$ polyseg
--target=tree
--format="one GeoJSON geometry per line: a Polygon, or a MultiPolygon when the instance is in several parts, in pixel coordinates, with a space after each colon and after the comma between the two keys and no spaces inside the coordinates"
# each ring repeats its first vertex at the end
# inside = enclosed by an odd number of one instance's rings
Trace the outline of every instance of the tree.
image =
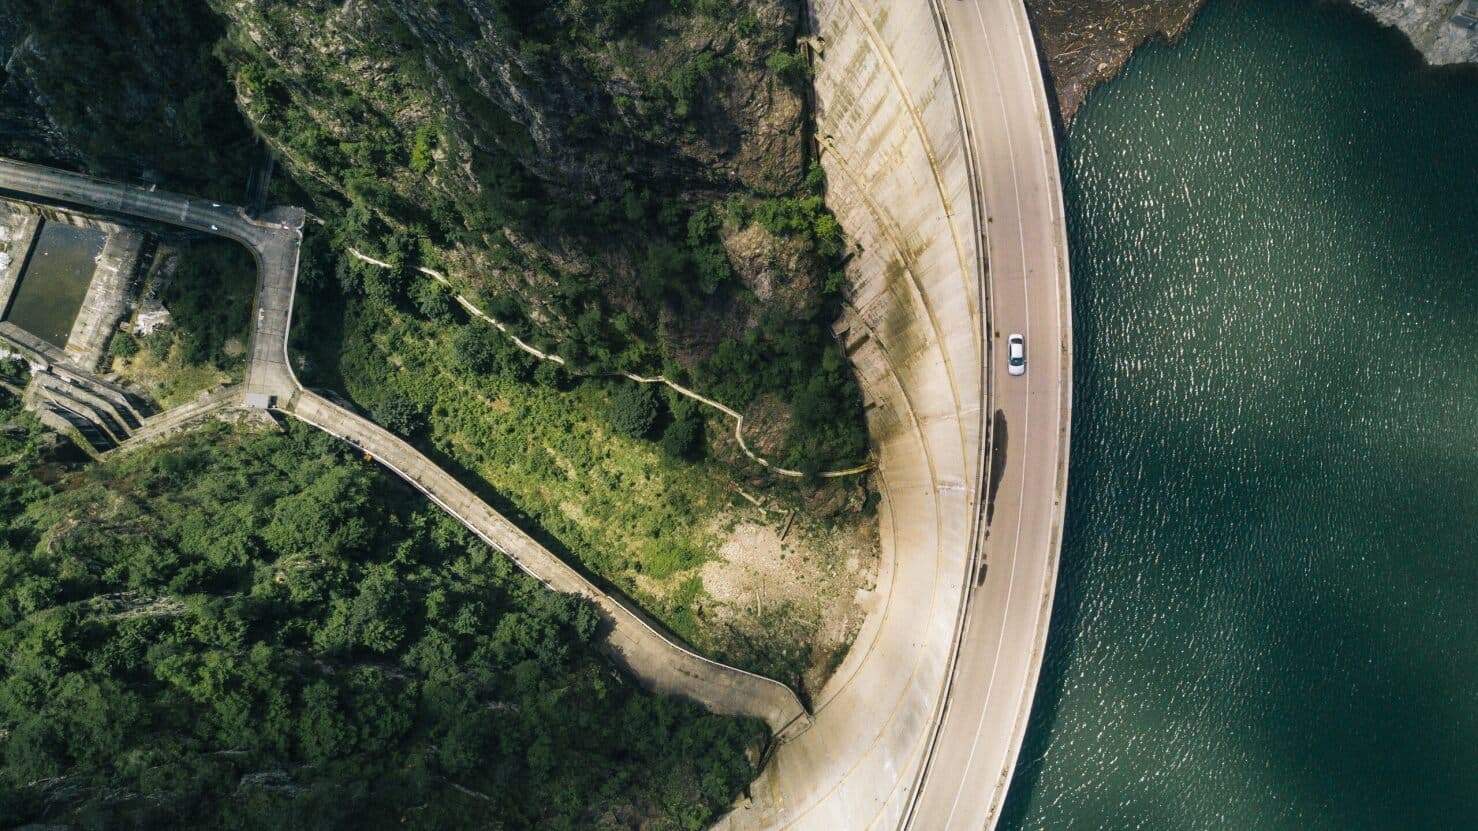
{"type": "Polygon", "coordinates": [[[674,407],[674,417],[664,430],[660,440],[660,445],[664,451],[675,458],[688,459],[701,455],[701,441],[703,434],[703,423],[695,407],[685,406],[680,409],[674,407]]]}
{"type": "Polygon", "coordinates": [[[414,436],[424,427],[424,416],[414,402],[398,396],[384,399],[371,409],[373,419],[390,431],[406,436],[414,436]]]}
{"type": "Polygon", "coordinates": [[[427,279],[418,282],[411,292],[413,301],[418,311],[427,318],[439,324],[450,324],[454,319],[454,304],[449,290],[439,281],[427,279]]]}
{"type": "Polygon", "coordinates": [[[569,389],[572,378],[564,366],[553,361],[541,361],[535,368],[533,375],[533,380],[543,386],[562,391],[569,389]]]}
{"type": "Polygon", "coordinates": [[[658,414],[658,401],[654,390],[647,384],[632,383],[624,386],[612,396],[608,409],[608,416],[612,425],[617,432],[635,438],[644,438],[650,432],[656,421],[658,414]]]}
{"type": "Polygon", "coordinates": [[[494,339],[500,335],[478,321],[473,321],[459,329],[453,339],[452,347],[457,365],[464,370],[479,375],[485,375],[493,370],[497,356],[497,346],[494,339]]]}
{"type": "Polygon", "coordinates": [[[138,342],[129,332],[121,331],[115,333],[109,345],[109,354],[113,357],[123,359],[130,358],[137,354],[140,348],[138,342]]]}

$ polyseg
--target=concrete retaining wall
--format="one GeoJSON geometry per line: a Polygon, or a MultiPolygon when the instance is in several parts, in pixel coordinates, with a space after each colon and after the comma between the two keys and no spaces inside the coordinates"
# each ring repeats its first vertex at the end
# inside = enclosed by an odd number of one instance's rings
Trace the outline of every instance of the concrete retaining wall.
{"type": "Polygon", "coordinates": [[[96,371],[103,361],[103,353],[111,336],[128,311],[130,295],[145,235],[133,229],[117,228],[109,236],[100,255],[81,308],[68,337],[66,351],[78,365],[96,371]]]}
{"type": "Polygon", "coordinates": [[[40,215],[15,211],[11,211],[0,205],[0,225],[5,226],[7,239],[0,241],[0,249],[6,256],[5,266],[0,269],[0,320],[7,314],[19,282],[19,278],[33,250],[41,221],[40,215]]]}
{"type": "Polygon", "coordinates": [[[722,828],[894,828],[900,823],[936,722],[972,555],[982,454],[984,286],[969,154],[939,30],[928,2],[896,3],[879,0],[811,0],[818,140],[828,181],[828,202],[857,251],[849,263],[846,313],[837,326],[865,390],[871,434],[880,460],[882,564],[870,614],[844,663],[816,700],[815,722],[807,732],[780,746],[747,800],[722,820],[722,828]]]}

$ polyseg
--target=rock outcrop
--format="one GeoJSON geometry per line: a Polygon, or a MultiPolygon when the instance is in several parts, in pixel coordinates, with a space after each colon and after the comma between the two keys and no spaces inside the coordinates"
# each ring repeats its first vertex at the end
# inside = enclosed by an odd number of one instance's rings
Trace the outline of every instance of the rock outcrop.
{"type": "MultiPolygon", "coordinates": [[[[1055,89],[1058,111],[1064,122],[1070,122],[1092,87],[1117,75],[1135,49],[1156,36],[1174,42],[1188,29],[1205,0],[1163,0],[1151,3],[1102,2],[1098,0],[1026,0],[1055,89]]],[[[1478,63],[1478,0],[1347,0],[1352,5],[1383,23],[1400,29],[1431,65],[1478,63]]]]}
{"type": "Polygon", "coordinates": [[[1478,62],[1478,3],[1473,0],[1348,0],[1352,5],[1370,15],[1382,24],[1394,27],[1403,32],[1431,65],[1446,65],[1478,62]]]}
{"type": "Polygon", "coordinates": [[[138,0],[102,4],[88,0],[14,0],[0,4],[0,155],[130,180],[152,181],[172,188],[233,199],[241,198],[251,167],[261,155],[249,127],[234,108],[225,70],[211,52],[211,44],[224,34],[221,20],[193,0],[138,0]]]}

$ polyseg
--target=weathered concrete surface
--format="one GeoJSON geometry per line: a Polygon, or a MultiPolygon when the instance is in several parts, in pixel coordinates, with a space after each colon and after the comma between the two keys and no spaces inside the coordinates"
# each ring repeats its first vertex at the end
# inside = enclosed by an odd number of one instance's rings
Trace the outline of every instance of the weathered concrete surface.
{"type": "Polygon", "coordinates": [[[121,442],[118,449],[134,449],[151,444],[193,426],[226,410],[241,407],[242,391],[236,386],[224,386],[200,395],[194,400],[143,420],[139,428],[131,432],[126,440],[121,442]]]}
{"type": "Polygon", "coordinates": [[[754,797],[723,818],[723,828],[892,829],[902,821],[940,710],[970,565],[981,486],[984,318],[981,252],[965,137],[939,30],[928,4],[877,0],[815,0],[812,4],[817,131],[828,181],[828,203],[860,252],[850,260],[846,312],[838,327],[865,391],[883,501],[878,601],[842,666],[817,698],[814,726],[779,749],[751,790],[754,797]]]}
{"type": "Polygon", "coordinates": [[[82,384],[63,380],[49,373],[41,373],[33,376],[33,386],[42,391],[57,394],[68,400],[77,402],[73,409],[88,416],[102,428],[118,444],[128,439],[132,425],[138,423],[132,412],[82,384]]]}
{"type": "Polygon", "coordinates": [[[16,211],[0,206],[0,225],[4,230],[4,238],[0,240],[0,251],[4,256],[0,268],[0,319],[5,318],[19,283],[19,278],[34,247],[41,220],[39,215],[16,211]]]}
{"type": "Polygon", "coordinates": [[[131,286],[144,242],[143,233],[127,228],[112,228],[98,260],[81,307],[68,337],[65,350],[79,366],[95,371],[100,365],[110,337],[127,312],[131,286]]]}
{"type": "Polygon", "coordinates": [[[130,429],[136,428],[151,411],[144,402],[123,389],[90,372],[71,365],[68,358],[62,350],[9,322],[0,322],[0,344],[26,359],[32,366],[33,372],[54,375],[71,385],[84,387],[109,401],[111,406],[117,409],[130,429]]]}
{"type": "Polygon", "coordinates": [[[1071,366],[1066,240],[1052,131],[1034,42],[1021,0],[946,0],[912,5],[875,0],[814,0],[817,113],[830,204],[860,251],[850,264],[849,312],[838,328],[866,389],[883,497],[883,568],[879,603],[840,671],[819,698],[813,728],[778,750],[747,801],[722,821],[729,828],[863,828],[974,829],[991,826],[1011,776],[1036,684],[1054,589],[1065,489],[1071,366]],[[1010,426],[1009,455],[991,462],[1002,470],[989,520],[985,516],[986,393],[1010,426]],[[1008,378],[996,365],[1009,332],[1027,333],[1031,366],[1025,378],[1008,378]]]}

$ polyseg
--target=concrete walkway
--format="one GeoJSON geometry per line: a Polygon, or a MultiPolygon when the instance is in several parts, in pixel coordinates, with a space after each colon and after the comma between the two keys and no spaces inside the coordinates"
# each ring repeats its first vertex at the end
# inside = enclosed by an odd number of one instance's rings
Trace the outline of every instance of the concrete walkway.
{"type": "Polygon", "coordinates": [[[302,209],[273,209],[260,218],[249,218],[241,208],[8,160],[0,159],[0,193],[181,226],[234,239],[250,249],[258,262],[259,276],[245,392],[270,396],[278,409],[362,448],[536,578],[554,590],[580,594],[594,601],[605,619],[603,634],[611,653],[649,690],[693,699],[717,713],[762,718],[782,740],[806,728],[810,721],[800,701],[786,685],[702,658],[665,635],[626,599],[604,592],[493,509],[407,443],[351,411],[302,388],[288,364],[287,346],[304,216],[302,209]]]}

